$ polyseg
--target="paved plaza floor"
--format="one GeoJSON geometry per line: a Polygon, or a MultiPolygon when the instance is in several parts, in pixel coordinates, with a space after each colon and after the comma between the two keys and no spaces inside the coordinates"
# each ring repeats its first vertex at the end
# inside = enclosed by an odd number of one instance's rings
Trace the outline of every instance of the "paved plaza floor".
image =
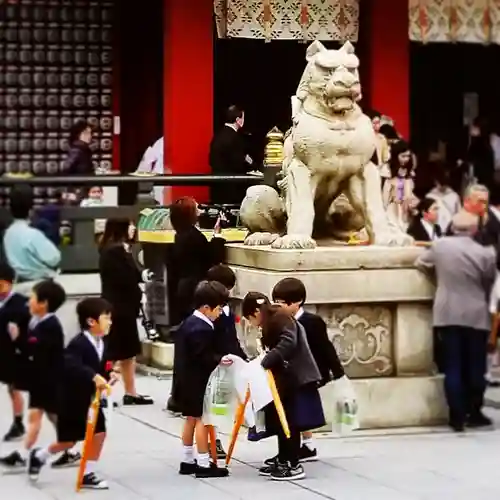
{"type": "MultiPolygon", "coordinates": [[[[107,500],[246,500],[318,500],[323,499],[346,500],[430,500],[444,499],[462,500],[488,500],[500,497],[500,389],[489,392],[487,413],[495,419],[499,430],[466,433],[458,436],[441,429],[419,429],[361,434],[348,438],[334,438],[325,434],[317,438],[320,461],[306,465],[307,479],[293,483],[276,483],[257,475],[257,469],[262,459],[275,453],[275,444],[272,439],[261,443],[249,443],[241,437],[237,447],[229,478],[206,480],[178,476],[177,471],[181,449],[178,436],[182,421],[161,410],[169,390],[170,381],[141,376],[138,381],[140,392],[151,394],[158,401],[153,407],[119,408],[113,413],[109,427],[109,438],[99,471],[109,480],[111,490],[74,493],[76,469],[58,471],[44,470],[37,484],[32,486],[24,474],[0,474],[0,498],[7,500],[68,500],[76,498],[107,500]]],[[[0,389],[0,431],[6,430],[10,422],[8,398],[5,391],[0,389]]],[[[47,422],[40,443],[45,444],[55,436],[47,422]]],[[[13,445],[1,445],[1,453],[11,451],[13,445]]],[[[222,435],[223,441],[227,441],[227,435],[222,435]]]]}

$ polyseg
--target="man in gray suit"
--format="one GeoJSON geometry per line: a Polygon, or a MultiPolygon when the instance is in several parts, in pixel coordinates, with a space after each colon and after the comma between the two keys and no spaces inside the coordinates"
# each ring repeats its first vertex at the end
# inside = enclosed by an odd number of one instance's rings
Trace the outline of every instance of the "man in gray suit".
{"type": "Polygon", "coordinates": [[[438,240],[416,260],[416,266],[421,269],[434,270],[437,280],[437,288],[433,308],[433,322],[442,350],[442,361],[445,378],[445,391],[449,409],[449,424],[457,432],[463,431],[466,424],[470,427],[481,427],[491,425],[491,420],[482,413],[483,400],[486,383],[485,379],[488,335],[491,327],[491,319],[488,307],[489,296],[496,277],[496,253],[494,248],[481,245],[474,240],[473,236],[477,233],[479,225],[479,217],[464,211],[454,215],[452,222],[454,236],[448,236],[438,240]]]}

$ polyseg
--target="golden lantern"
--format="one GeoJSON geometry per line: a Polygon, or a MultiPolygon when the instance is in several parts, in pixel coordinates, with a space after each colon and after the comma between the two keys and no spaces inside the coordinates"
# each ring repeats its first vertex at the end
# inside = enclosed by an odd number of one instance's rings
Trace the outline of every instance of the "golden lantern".
{"type": "Polygon", "coordinates": [[[284,159],[284,135],[277,127],[273,127],[266,136],[267,142],[265,149],[264,162],[265,166],[277,166],[281,167],[284,159]]]}

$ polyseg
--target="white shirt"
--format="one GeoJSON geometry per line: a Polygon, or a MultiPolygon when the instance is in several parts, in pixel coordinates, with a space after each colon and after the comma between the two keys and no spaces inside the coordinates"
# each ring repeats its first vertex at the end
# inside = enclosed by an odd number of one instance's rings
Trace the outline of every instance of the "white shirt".
{"type": "Polygon", "coordinates": [[[87,331],[84,331],[83,334],[92,345],[96,351],[97,354],[100,361],[102,360],[104,352],[104,342],[102,338],[100,337],[96,337],[91,334],[87,331]]]}
{"type": "Polygon", "coordinates": [[[230,307],[227,305],[225,305],[222,309],[222,311],[225,315],[226,316],[230,316],[230,307]]]}
{"type": "Polygon", "coordinates": [[[238,132],[238,129],[235,124],[227,123],[225,123],[225,126],[231,128],[236,132],[238,132]]]}
{"type": "Polygon", "coordinates": [[[214,328],[214,324],[213,323],[209,318],[199,311],[198,310],[194,310],[193,313],[194,316],[204,321],[213,328],[214,328]]]}
{"type": "Polygon", "coordinates": [[[495,134],[491,134],[490,139],[490,143],[493,151],[494,157],[494,166],[495,170],[500,170],[500,136],[499,136],[495,134]]]}
{"type": "Polygon", "coordinates": [[[49,313],[41,317],[34,316],[30,319],[29,326],[29,330],[33,330],[37,325],[49,318],[55,315],[53,314],[55,313],[49,313]]]}
{"type": "Polygon", "coordinates": [[[299,320],[302,315],[303,315],[305,311],[304,311],[303,307],[300,307],[296,314],[295,314],[294,318],[297,320],[299,320]]]}

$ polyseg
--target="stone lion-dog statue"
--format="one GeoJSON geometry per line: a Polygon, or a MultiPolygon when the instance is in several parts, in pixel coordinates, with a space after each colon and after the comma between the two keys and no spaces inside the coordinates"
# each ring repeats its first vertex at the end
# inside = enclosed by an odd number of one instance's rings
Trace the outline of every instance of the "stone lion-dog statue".
{"type": "Polygon", "coordinates": [[[307,64],[296,93],[292,100],[292,127],[284,140],[285,157],[282,170],[282,179],[278,185],[282,192],[283,198],[271,187],[262,185],[249,187],[242,203],[240,212],[241,222],[250,230],[244,244],[252,246],[267,245],[280,249],[303,249],[316,247],[316,239],[333,239],[345,241],[357,234],[364,234],[367,242],[371,244],[397,246],[411,244],[413,240],[388,219],[382,200],[380,177],[377,168],[371,161],[376,145],[376,137],[370,120],[356,103],[362,98],[358,71],[359,61],[349,41],[338,50],[327,50],[318,40],[308,47],[306,55],[307,64]]]}

